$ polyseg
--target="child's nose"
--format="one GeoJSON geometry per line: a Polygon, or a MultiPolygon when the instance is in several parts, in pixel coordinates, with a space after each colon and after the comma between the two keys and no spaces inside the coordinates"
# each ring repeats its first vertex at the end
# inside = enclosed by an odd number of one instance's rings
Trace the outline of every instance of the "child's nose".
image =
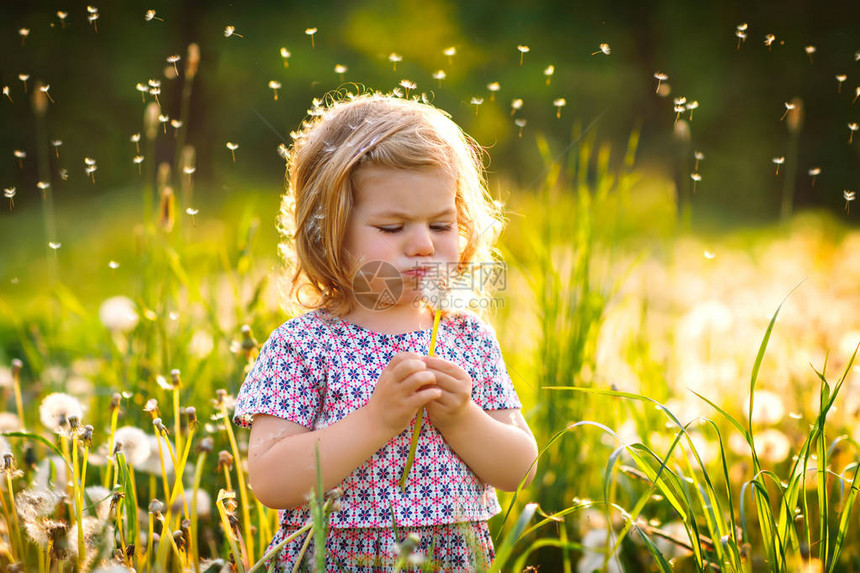
{"type": "Polygon", "coordinates": [[[435,251],[430,228],[424,225],[415,225],[409,235],[407,246],[407,256],[425,256],[432,255],[435,251]]]}

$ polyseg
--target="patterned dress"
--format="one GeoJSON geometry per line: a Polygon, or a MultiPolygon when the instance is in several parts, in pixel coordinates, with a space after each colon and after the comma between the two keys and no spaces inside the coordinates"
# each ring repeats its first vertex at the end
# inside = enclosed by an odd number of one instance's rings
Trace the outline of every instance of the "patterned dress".
{"type": "MultiPolygon", "coordinates": [[[[481,482],[424,416],[415,458],[405,493],[399,488],[415,421],[340,482],[344,491],[341,510],[331,515],[325,550],[327,571],[375,572],[392,570],[398,556],[398,545],[409,531],[420,535],[416,555],[425,557],[424,570],[454,572],[480,570],[493,560],[494,552],[486,521],[501,510],[493,488],[481,482]]],[[[237,396],[234,423],[250,428],[255,413],[277,416],[315,431],[332,425],[368,402],[381,372],[397,352],[428,353],[431,329],[398,334],[380,334],[316,309],[288,321],[271,334],[237,396]]],[[[522,408],[506,370],[494,330],[471,312],[447,315],[440,321],[435,354],[460,365],[472,378],[472,400],[485,410],[516,409],[522,408]]],[[[280,529],[272,541],[270,548],[306,524],[311,516],[307,505],[280,511],[280,529]]],[[[287,544],[279,555],[279,570],[291,570],[301,550],[303,535],[287,544]]],[[[311,544],[300,570],[308,570],[313,549],[311,544]]]]}

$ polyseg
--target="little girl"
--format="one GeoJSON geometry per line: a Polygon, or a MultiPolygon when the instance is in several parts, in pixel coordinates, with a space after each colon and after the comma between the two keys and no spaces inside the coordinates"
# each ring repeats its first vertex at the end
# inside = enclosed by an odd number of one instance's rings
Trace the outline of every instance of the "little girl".
{"type": "MultiPolygon", "coordinates": [[[[501,510],[493,488],[511,491],[534,477],[537,448],[506,369],[493,329],[465,307],[464,299],[447,298],[432,357],[428,356],[434,313],[422,296],[422,286],[469,287],[473,301],[487,290],[482,282],[502,222],[497,208],[486,191],[480,148],[444,113],[425,103],[376,94],[347,97],[316,109],[297,137],[288,159],[288,186],[280,212],[281,251],[294,267],[291,295],[307,312],[282,324],[266,341],[237,398],[234,422],[251,429],[248,464],[252,491],[264,505],[282,510],[273,546],[309,522],[308,494],[317,486],[317,464],[321,469],[324,490],[342,488],[341,509],[332,514],[324,551],[327,571],[393,571],[407,533],[419,536],[412,563],[424,561],[423,570],[453,572],[485,569],[495,556],[486,521],[501,510]],[[404,490],[400,487],[418,411],[424,409],[416,455],[404,490]]],[[[302,552],[303,536],[299,536],[279,553],[279,570],[291,571],[302,552]]],[[[306,571],[317,548],[311,545],[300,566],[306,571]]]]}

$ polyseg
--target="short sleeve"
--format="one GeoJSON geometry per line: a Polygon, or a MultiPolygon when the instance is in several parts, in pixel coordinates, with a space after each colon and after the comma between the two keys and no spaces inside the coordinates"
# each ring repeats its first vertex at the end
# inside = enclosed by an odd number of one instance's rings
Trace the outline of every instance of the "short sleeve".
{"type": "Polygon", "coordinates": [[[473,378],[472,400],[484,410],[520,409],[522,405],[517,395],[503,358],[498,340],[492,327],[476,318],[476,350],[482,359],[478,362],[477,373],[477,379],[473,378]]]}
{"type": "Polygon", "coordinates": [[[301,333],[293,333],[287,323],[275,331],[261,348],[259,356],[243,383],[237,396],[233,419],[237,425],[250,428],[255,414],[268,414],[299,424],[312,430],[322,406],[322,375],[315,363],[301,348],[301,333]]]}

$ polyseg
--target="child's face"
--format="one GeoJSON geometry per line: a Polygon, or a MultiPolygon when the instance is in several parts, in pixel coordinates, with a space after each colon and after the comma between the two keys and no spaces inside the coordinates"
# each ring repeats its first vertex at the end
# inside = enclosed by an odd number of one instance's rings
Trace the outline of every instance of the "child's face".
{"type": "Polygon", "coordinates": [[[403,276],[404,297],[400,300],[409,303],[418,295],[420,284],[454,268],[459,259],[459,237],[456,204],[456,179],[442,169],[430,168],[413,170],[369,166],[358,169],[354,177],[354,208],[347,228],[344,247],[354,261],[360,265],[374,261],[383,261],[395,267],[403,276]]]}

